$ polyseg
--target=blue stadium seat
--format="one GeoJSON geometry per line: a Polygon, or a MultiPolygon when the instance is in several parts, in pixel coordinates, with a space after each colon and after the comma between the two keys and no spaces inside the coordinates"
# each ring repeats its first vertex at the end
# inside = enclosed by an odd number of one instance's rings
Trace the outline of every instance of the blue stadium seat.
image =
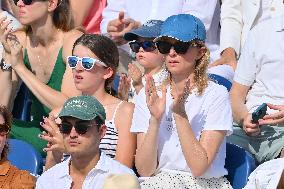
{"type": "Polygon", "coordinates": [[[16,139],[9,139],[9,148],[8,159],[11,163],[13,165],[20,169],[29,171],[31,174],[35,175],[39,175],[42,173],[43,169],[43,159],[37,150],[30,144],[24,141],[23,141],[16,139]]]}
{"type": "Polygon", "coordinates": [[[222,85],[226,87],[228,91],[230,91],[232,84],[230,81],[223,77],[215,74],[208,74],[209,79],[220,85],[222,85]]]}
{"type": "Polygon", "coordinates": [[[12,112],[14,118],[17,119],[24,121],[30,121],[30,120],[31,102],[29,89],[28,88],[24,83],[22,83],[16,97],[14,102],[14,106],[12,112]]]}
{"type": "Polygon", "coordinates": [[[226,176],[229,181],[234,189],[242,189],[246,184],[248,180],[248,178],[251,172],[256,168],[256,164],[254,159],[251,154],[242,148],[236,145],[227,142],[226,147],[226,154],[225,167],[228,171],[228,175],[226,176]]]}

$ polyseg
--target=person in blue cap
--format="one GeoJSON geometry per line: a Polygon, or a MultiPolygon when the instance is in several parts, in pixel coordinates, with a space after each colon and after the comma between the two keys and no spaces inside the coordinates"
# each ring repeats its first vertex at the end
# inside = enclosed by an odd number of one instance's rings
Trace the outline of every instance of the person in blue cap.
{"type": "Polygon", "coordinates": [[[160,35],[160,31],[163,21],[159,20],[150,20],[137,29],[132,30],[124,35],[124,40],[131,41],[129,45],[131,49],[135,54],[136,59],[140,65],[144,70],[143,74],[135,63],[128,64],[128,78],[125,74],[121,76],[118,94],[123,100],[128,100],[129,89],[131,86],[131,93],[133,90],[133,95],[136,96],[146,83],[145,75],[147,74],[152,75],[156,86],[160,86],[168,77],[168,73],[165,67],[164,60],[165,62],[165,56],[158,51],[156,44],[153,40],[160,35]],[[129,87],[125,87],[128,85],[129,87]]]}
{"type": "Polygon", "coordinates": [[[137,149],[135,162],[138,173],[143,177],[149,177],[142,182],[141,187],[143,189],[151,188],[152,189],[161,188],[165,189],[176,188],[232,188],[229,182],[224,176],[229,172],[225,169],[226,143],[225,136],[232,133],[232,113],[230,104],[229,95],[226,88],[208,80],[206,72],[209,61],[209,52],[204,43],[205,41],[206,31],[203,23],[196,17],[189,14],[174,15],[166,19],[162,26],[160,36],[155,39],[159,51],[166,56],[165,63],[170,75],[169,82],[161,90],[157,90],[151,76],[147,76],[145,88],[137,95],[131,130],[131,132],[137,133],[137,149]]]}

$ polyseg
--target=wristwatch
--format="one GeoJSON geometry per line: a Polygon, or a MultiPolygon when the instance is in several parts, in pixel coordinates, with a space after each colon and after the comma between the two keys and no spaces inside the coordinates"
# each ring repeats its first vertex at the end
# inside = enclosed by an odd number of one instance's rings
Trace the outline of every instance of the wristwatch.
{"type": "Polygon", "coordinates": [[[6,71],[10,71],[12,69],[11,64],[7,64],[3,58],[2,57],[0,64],[0,66],[1,70],[6,71]]]}

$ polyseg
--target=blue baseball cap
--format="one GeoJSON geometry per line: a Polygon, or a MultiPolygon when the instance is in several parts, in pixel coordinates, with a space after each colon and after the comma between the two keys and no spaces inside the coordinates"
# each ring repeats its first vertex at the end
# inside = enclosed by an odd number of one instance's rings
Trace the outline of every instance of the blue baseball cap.
{"type": "Polygon", "coordinates": [[[138,37],[151,38],[155,38],[160,35],[161,25],[162,27],[163,21],[159,20],[150,20],[148,21],[140,27],[136,29],[130,31],[126,33],[125,32],[124,38],[125,40],[130,41],[136,40],[138,37]]]}
{"type": "Polygon", "coordinates": [[[160,35],[153,41],[157,41],[164,37],[174,38],[175,39],[184,42],[189,42],[193,40],[199,40],[205,42],[206,36],[206,30],[204,25],[200,19],[192,15],[188,14],[177,14],[179,15],[174,15],[167,18],[164,22],[161,28],[161,32],[160,35]]]}

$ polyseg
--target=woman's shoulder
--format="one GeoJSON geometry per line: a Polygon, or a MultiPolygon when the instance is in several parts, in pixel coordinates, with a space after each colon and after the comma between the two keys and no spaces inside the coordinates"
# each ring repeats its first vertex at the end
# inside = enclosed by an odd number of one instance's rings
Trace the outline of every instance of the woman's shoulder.
{"type": "Polygon", "coordinates": [[[73,46],[75,42],[79,37],[83,35],[83,32],[76,29],[73,29],[67,32],[64,32],[63,41],[63,57],[66,57],[72,54],[72,52],[73,46]]]}
{"type": "Polygon", "coordinates": [[[73,40],[73,44],[77,38],[78,39],[82,34],[83,36],[83,34],[82,30],[80,30],[75,28],[66,32],[64,32],[64,43],[69,43],[71,39],[71,43],[73,40]]]}
{"type": "Polygon", "coordinates": [[[122,100],[120,107],[123,112],[125,112],[123,111],[129,112],[133,111],[135,105],[131,102],[123,101],[122,100]]]}

